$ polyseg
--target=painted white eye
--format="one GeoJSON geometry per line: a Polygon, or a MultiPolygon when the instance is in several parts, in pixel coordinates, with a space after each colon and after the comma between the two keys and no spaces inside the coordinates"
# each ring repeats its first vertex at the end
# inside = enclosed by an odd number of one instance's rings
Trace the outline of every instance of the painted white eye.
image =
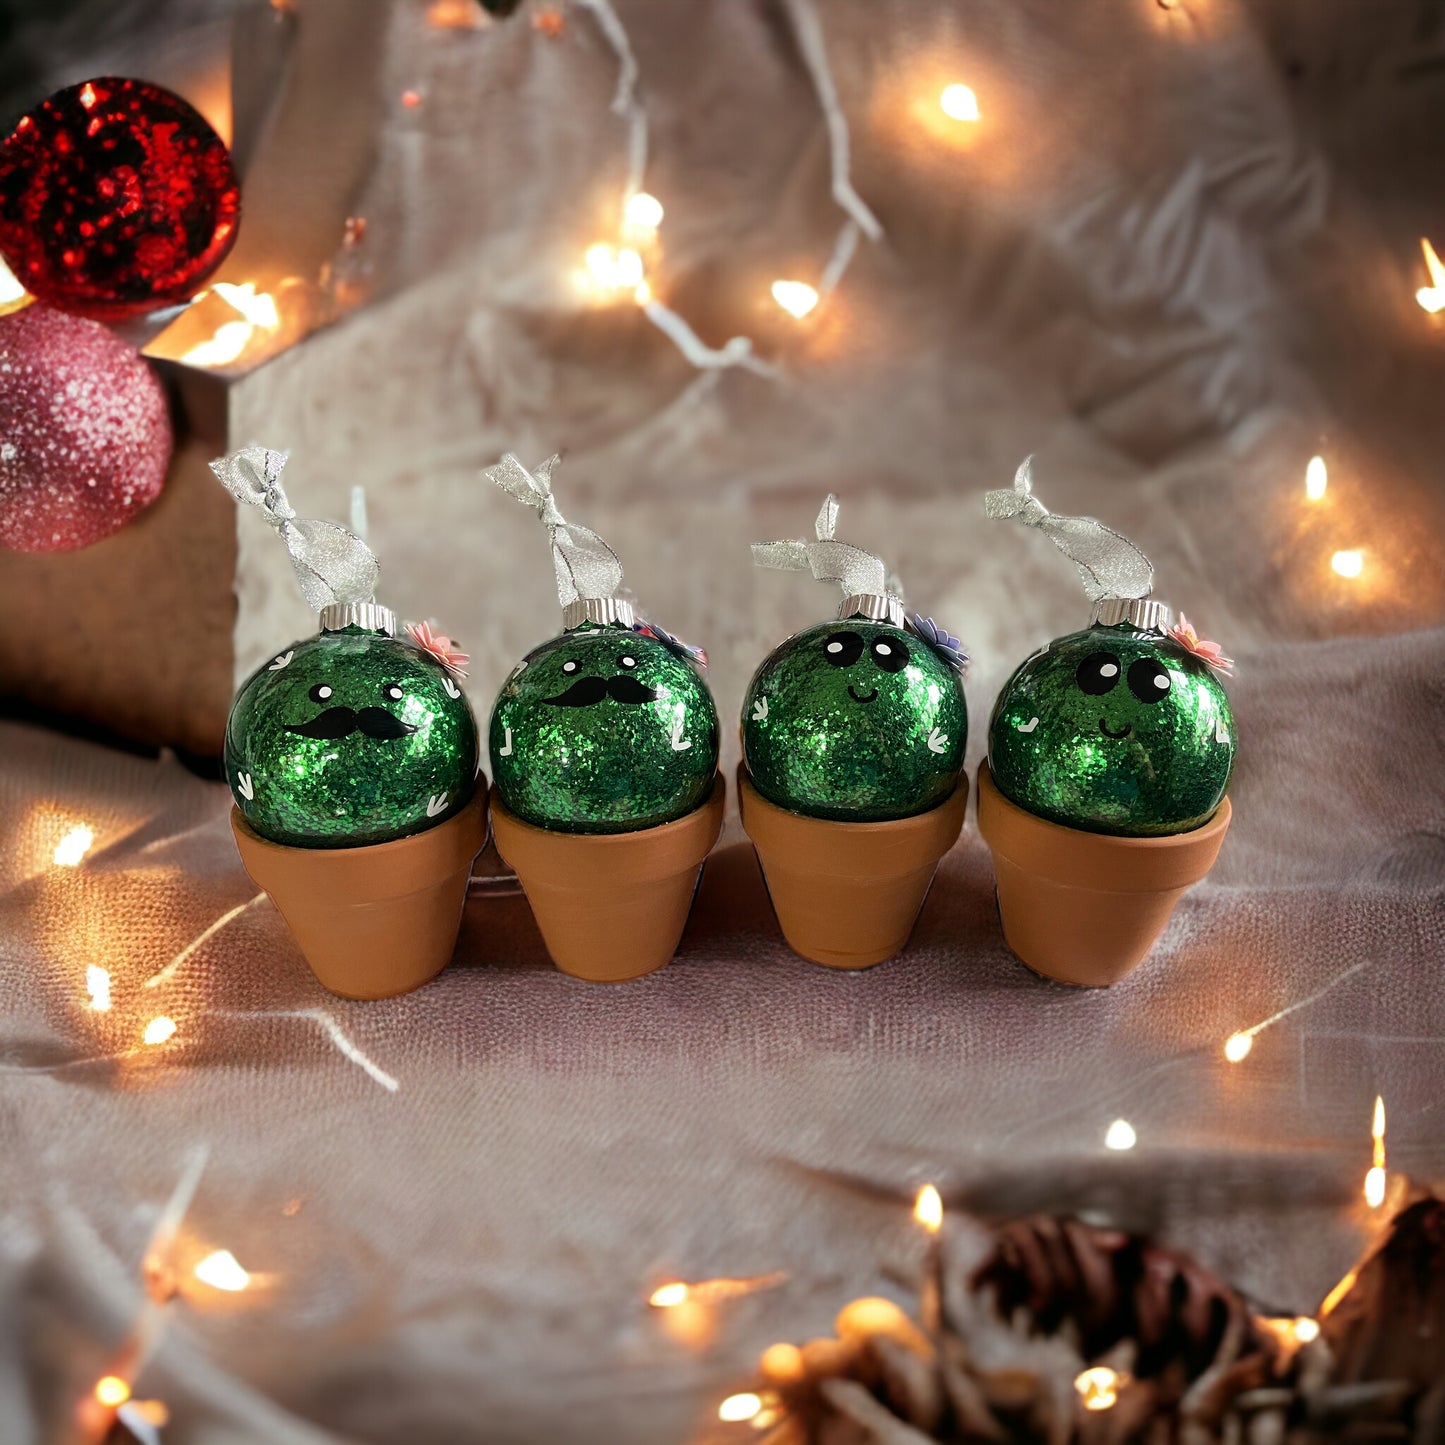
{"type": "Polygon", "coordinates": [[[327,699],[333,695],[333,690],[330,686],[324,685],[319,685],[316,691],[317,700],[323,700],[327,699]]]}
{"type": "Polygon", "coordinates": [[[563,664],[563,673],[570,674],[576,671],[579,665],[577,661],[573,660],[569,660],[563,664]]]}
{"type": "Polygon", "coordinates": [[[828,653],[835,654],[840,653],[843,649],[843,644],[838,641],[832,641],[827,644],[825,649],[828,653]]]}
{"type": "Polygon", "coordinates": [[[394,701],[400,700],[403,696],[403,690],[398,686],[394,684],[386,688],[386,695],[394,701]]]}
{"type": "Polygon", "coordinates": [[[1160,673],[1154,676],[1153,681],[1155,687],[1164,690],[1170,688],[1170,680],[1167,674],[1160,673]]]}
{"type": "Polygon", "coordinates": [[[1119,671],[1118,665],[1112,662],[1108,662],[1101,665],[1098,670],[1101,677],[1113,677],[1117,675],[1119,671]]]}
{"type": "Polygon", "coordinates": [[[619,658],[619,663],[622,667],[630,669],[635,668],[637,664],[635,658],[629,655],[624,655],[619,658]]]}
{"type": "Polygon", "coordinates": [[[884,655],[890,655],[892,651],[891,647],[886,643],[880,642],[875,645],[874,650],[877,654],[884,655]]]}

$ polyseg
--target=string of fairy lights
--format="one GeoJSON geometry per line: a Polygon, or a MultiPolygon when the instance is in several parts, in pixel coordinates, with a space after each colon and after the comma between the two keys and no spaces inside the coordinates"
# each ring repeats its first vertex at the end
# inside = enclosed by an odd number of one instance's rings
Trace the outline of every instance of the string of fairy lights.
{"type": "MultiPolygon", "coordinates": [[[[653,287],[662,252],[663,201],[644,188],[651,144],[642,77],[630,37],[611,0],[570,0],[591,16],[618,63],[612,109],[626,125],[627,165],[614,236],[595,239],[583,252],[577,278],[583,291],[597,298],[629,298],[694,367],[710,376],[737,367],[771,379],[781,373],[744,334],[716,348],[704,342],[684,317],[661,300],[653,287]]],[[[207,1291],[239,1295],[269,1277],[247,1270],[226,1247],[196,1248],[182,1270],[179,1247],[207,1159],[203,1149],[189,1159],[160,1214],[140,1264],[142,1306],[134,1328],[82,1404],[79,1418],[87,1438],[99,1442],[118,1421],[143,1445],[158,1445],[169,1414],[163,1401],[136,1399],[135,1384],[154,1354],[179,1299],[204,1309],[207,1291]]],[[[770,286],[774,304],[799,321],[811,315],[841,283],[862,241],[883,242],[883,227],[851,182],[850,127],[827,58],[826,38],[814,0],[782,0],[826,126],[832,196],[843,217],[830,254],[814,281],[779,276],[770,286]]],[[[256,336],[276,331],[280,323],[276,299],[251,285],[217,283],[209,289],[236,314],[183,358],[199,368],[234,364],[256,336]]],[[[658,1282],[646,1296],[646,1305],[665,1318],[681,1320],[687,1312],[724,1310],[735,1299],[787,1285],[787,1271],[773,1270],[749,1277],[658,1282]]],[[[295,1020],[315,1027],[338,1054],[392,1094],[402,1083],[368,1057],[323,1009],[229,1012],[234,1017],[295,1020]]],[[[1376,1213],[1402,1194],[1406,1181],[1387,1172],[1385,1101],[1376,1096],[1370,1122],[1370,1151],[1361,1191],[1365,1208],[1376,1213]]],[[[1228,1064],[1242,1065],[1266,1030],[1317,1002],[1367,966],[1367,960],[1347,968],[1318,991],[1227,1037],[1221,1049],[1228,1064]]],[[[258,893],[222,913],[141,986],[147,990],[164,988],[216,938],[265,896],[258,893]]],[[[138,1043],[100,1059],[113,1060],[172,1049],[186,1041],[182,1020],[158,1011],[139,1022],[138,1043]]],[[[763,1427],[779,1418],[778,1397],[763,1389],[730,1395],[717,1406],[717,1419],[763,1427]]],[[[74,820],[54,840],[49,862],[56,870],[82,870],[98,839],[92,823],[74,820]]],[[[982,103],[972,87],[957,79],[940,89],[936,106],[948,123],[966,127],[982,120],[982,103]]],[[[925,1183],[915,1199],[914,1214],[931,1259],[938,1249],[946,1219],[937,1187],[925,1183]]],[[[1122,1381],[1115,1371],[1093,1366],[1074,1382],[1086,1408],[1104,1411],[1116,1402],[1122,1381]]],[[[1445,310],[1445,268],[1428,239],[1421,239],[1427,283],[1414,292],[1418,306],[1431,317],[1445,310]]],[[[110,970],[89,962],[83,977],[84,1008],[108,1014],[120,1003],[110,970]]],[[[1269,1321],[1279,1332],[1302,1344],[1318,1335],[1320,1319],[1354,1282],[1349,1274],[1322,1303],[1318,1316],[1269,1321]]],[[[1305,466],[1304,496],[1310,506],[1324,502],[1330,485],[1327,458],[1315,454],[1305,466]]],[[[1360,579],[1368,569],[1364,549],[1345,545],[1332,551],[1328,566],[1341,579],[1360,579]]],[[[1139,1133],[1128,1119],[1114,1118],[1102,1132],[1102,1148],[1117,1152],[1135,1149],[1139,1133]]],[[[795,1347],[778,1344],[764,1355],[765,1374],[780,1378],[795,1347]]],[[[24,295],[0,266],[0,310],[24,295]]],[[[473,14],[473,0],[433,0],[432,10],[473,14]]],[[[420,92],[407,91],[401,103],[419,105],[420,92]]],[[[1174,11],[1182,0],[1156,0],[1161,9],[1174,11]]],[[[557,20],[536,27],[555,35],[557,20]]]]}
{"type": "MultiPolygon", "coordinates": [[[[185,1220],[205,1163],[204,1148],[194,1156],[161,1214],[140,1264],[143,1304],[135,1325],[82,1405],[79,1417],[90,1441],[99,1443],[118,1421],[143,1445],[159,1445],[168,1414],[163,1400],[134,1398],[134,1384],[157,1349],[176,1302],[183,1298],[193,1307],[205,1309],[207,1297],[251,1291],[259,1284],[274,1285],[277,1277],[248,1270],[226,1247],[190,1245],[191,1263],[183,1272],[177,1261],[185,1220]]],[[[646,1295],[646,1304],[665,1318],[678,1339],[702,1337],[701,1323],[736,1299],[785,1286],[790,1275],[782,1269],[750,1276],[656,1283],[646,1295]]],[[[1389,1202],[1398,1204],[1408,1186],[1403,1176],[1391,1176],[1387,1169],[1385,1100],[1377,1095],[1371,1118],[1369,1163],[1362,1182],[1363,1203],[1377,1217],[1389,1202]]],[[[374,1063],[323,1009],[219,1012],[239,1018],[293,1018],[315,1023],[340,1054],[389,1092],[398,1092],[401,1082],[374,1063]]],[[[1365,961],[1344,970],[1315,993],[1230,1036],[1222,1047],[1230,1064],[1241,1064],[1251,1053],[1254,1040],[1267,1029],[1315,1003],[1367,966],[1365,961]]],[[[764,1388],[731,1394],[716,1407],[718,1421],[766,1428],[783,1417],[777,1393],[764,1388]]],[[[1319,1323],[1353,1284],[1352,1271],[1325,1298],[1316,1315],[1261,1320],[1287,1343],[1305,1344],[1319,1333],[1319,1323]]],[[[914,1216],[928,1242],[924,1279],[931,1278],[944,1224],[944,1207],[936,1185],[923,1184],[915,1199],[914,1216]]],[[[1085,1409],[1105,1410],[1115,1403],[1128,1378],[1104,1366],[1092,1366],[1074,1381],[1085,1409]]],[[[143,988],[170,982],[179,968],[257,901],[258,895],[228,910],[143,983],[143,988]]],[[[50,861],[57,869],[80,870],[98,837],[90,823],[74,823],[55,842],[50,861]]],[[[181,1033],[177,1021],[160,1013],[144,1022],[140,1045],[101,1058],[118,1060],[172,1045],[181,1033]]],[[[110,971],[91,963],[85,969],[86,1006],[97,1013],[114,1008],[110,971]]],[[[1116,1117],[1103,1132],[1102,1148],[1117,1152],[1135,1149],[1139,1134],[1128,1120],[1116,1117]]],[[[765,1352],[759,1368],[766,1378],[783,1379],[797,1348],[779,1343],[765,1352]]],[[[885,1301],[861,1300],[848,1307],[857,1313],[898,1308],[885,1301]]]]}
{"type": "MultiPolygon", "coordinates": [[[[660,255],[659,230],[665,214],[663,202],[643,189],[649,146],[648,116],[639,94],[639,68],[625,27],[609,0],[574,0],[582,8],[592,13],[618,61],[618,82],[611,109],[626,120],[628,131],[628,168],[618,209],[618,236],[612,240],[597,240],[586,249],[578,278],[582,288],[606,299],[630,295],[649,321],[668,338],[695,368],[709,373],[736,366],[770,378],[780,375],[776,365],[758,356],[752,338],[738,334],[717,348],[701,339],[684,317],[657,297],[648,270],[660,255]]],[[[816,284],[781,277],[772,283],[771,294],[778,306],[801,321],[840,283],[856,251],[860,235],[875,243],[883,240],[883,227],[853,186],[850,171],[850,130],[828,62],[824,33],[813,0],[784,0],[784,6],[824,117],[829,145],[832,196],[846,217],[816,284]]],[[[978,119],[976,104],[971,118],[953,105],[961,85],[945,91],[944,111],[961,120],[978,119]]]]}
{"type": "MultiPolygon", "coordinates": [[[[917,1331],[919,1325],[927,1336],[936,1336],[941,1325],[941,1282],[946,1209],[936,1184],[923,1183],[915,1195],[913,1218],[919,1228],[922,1245],[919,1321],[916,1326],[893,1301],[875,1297],[858,1298],[845,1306],[838,1316],[839,1335],[917,1331]]],[[[768,1429],[787,1418],[779,1393],[765,1385],[728,1395],[716,1407],[716,1417],[722,1424],[747,1424],[756,1430],[768,1429]]],[[[1352,1270],[1329,1292],[1315,1316],[1256,1316],[1256,1324],[1273,1336],[1286,1351],[1308,1344],[1319,1336],[1323,1319],[1356,1282],[1352,1270]]],[[[1103,1411],[1114,1407],[1131,1378],[1126,1371],[1101,1364],[1082,1369],[1073,1382],[1084,1410],[1103,1411]]],[[[789,1383],[803,1378],[807,1368],[805,1353],[790,1343],[777,1343],[762,1351],[758,1373],[765,1382],[789,1383]]],[[[709,1294],[718,1281],[704,1281],[694,1284],[672,1282],[654,1291],[649,1301],[654,1308],[671,1311],[709,1294]]],[[[1383,1159],[1382,1145],[1375,1152],[1383,1159]]],[[[1382,1111],[1377,1100],[1377,1118],[1382,1111]]]]}

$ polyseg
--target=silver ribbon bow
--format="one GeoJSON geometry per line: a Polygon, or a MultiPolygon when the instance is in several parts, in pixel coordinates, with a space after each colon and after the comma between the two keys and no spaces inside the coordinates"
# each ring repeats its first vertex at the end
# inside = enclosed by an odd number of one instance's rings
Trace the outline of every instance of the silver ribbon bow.
{"type": "Polygon", "coordinates": [[[835,495],[828,494],[815,522],[816,541],[789,540],[754,543],[751,549],[755,565],[782,570],[811,571],[815,580],[839,583],[845,596],[866,595],[902,597],[897,578],[889,577],[882,559],[862,548],[834,540],[840,505],[835,495]]]}
{"type": "Polygon", "coordinates": [[[279,480],[289,454],[254,445],[210,461],[210,469],[237,502],[260,509],[287,547],[302,595],[316,613],[332,603],[361,603],[373,597],[379,575],[379,562],[364,541],[342,525],[321,520],[298,519],[279,480]]]}
{"type": "Polygon", "coordinates": [[[1153,565],[1140,549],[1119,533],[1092,518],[1054,515],[1033,495],[1031,471],[1032,456],[1027,457],[1016,472],[1013,488],[989,491],[983,499],[986,517],[997,520],[1020,519],[1024,525],[1040,529],[1078,568],[1086,594],[1092,602],[1108,597],[1131,599],[1148,597],[1153,587],[1153,565]]]}
{"type": "Polygon", "coordinates": [[[554,562],[559,600],[564,607],[580,598],[614,598],[624,573],[619,558],[604,540],[588,528],[567,522],[556,506],[551,487],[551,475],[561,458],[554,455],[530,471],[510,452],[497,464],[484,469],[482,475],[519,501],[532,507],[547,530],[554,562]]]}

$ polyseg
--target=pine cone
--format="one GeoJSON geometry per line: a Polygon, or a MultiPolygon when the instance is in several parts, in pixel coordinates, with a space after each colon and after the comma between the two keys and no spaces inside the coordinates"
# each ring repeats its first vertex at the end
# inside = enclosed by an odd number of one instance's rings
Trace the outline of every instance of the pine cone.
{"type": "Polygon", "coordinates": [[[1355,1269],[1355,1282],[1347,1295],[1323,1320],[1323,1332],[1338,1362],[1334,1378],[1339,1382],[1405,1380],[1422,1391],[1445,1382],[1445,1201],[1427,1197],[1397,1214],[1383,1242],[1355,1269]]]}
{"type": "Polygon", "coordinates": [[[1445,1445],[1445,1203],[1429,1200],[1399,1215],[1385,1243],[1359,1268],[1356,1286],[1326,1319],[1325,1331],[1340,1349],[1338,1365],[1324,1336],[1288,1350],[1235,1293],[1194,1259],[1139,1237],[1042,1216],[1002,1226],[986,1259],[969,1275],[931,1276],[918,1310],[937,1326],[925,1331],[896,1305],[881,1299],[855,1300],[838,1315],[836,1336],[765,1352],[760,1387],[775,1427],[761,1445],[1133,1445],[1170,1439],[1182,1445],[1333,1445],[1340,1440],[1408,1440],[1414,1445],[1445,1445]],[[1104,1408],[1089,1410],[1075,1385],[1087,1363],[1115,1370],[1116,1398],[1104,1408]]]}
{"type": "Polygon", "coordinates": [[[1244,1300],[1197,1260],[1141,1237],[1087,1225],[1076,1220],[1037,1216],[1000,1227],[996,1247],[969,1278],[974,1291],[992,1290],[1000,1315],[1009,1320],[1020,1308],[1028,1312],[1034,1333],[1052,1335],[1072,1323],[1084,1358],[1094,1360],[1124,1341],[1133,1341],[1137,1349],[1134,1374],[1142,1379],[1155,1376],[1177,1363],[1191,1380],[1203,1373],[1215,1359],[1233,1323],[1242,1355],[1277,1353],[1274,1340],[1259,1330],[1244,1300]]]}
{"type": "Polygon", "coordinates": [[[1125,1379],[1130,1362],[1121,1351],[1119,1402],[1106,1413],[1089,1412],[1073,1383],[1085,1363],[1070,1343],[1022,1336],[987,1310],[969,1323],[967,1339],[946,1329],[931,1338],[897,1306],[883,1299],[862,1299],[847,1305],[837,1320],[838,1337],[813,1340],[799,1348],[775,1346],[764,1355],[762,1390],[783,1418],[762,1445],[1022,1445],[1117,1445],[1139,1439],[1162,1405],[1150,1382],[1125,1379]]]}

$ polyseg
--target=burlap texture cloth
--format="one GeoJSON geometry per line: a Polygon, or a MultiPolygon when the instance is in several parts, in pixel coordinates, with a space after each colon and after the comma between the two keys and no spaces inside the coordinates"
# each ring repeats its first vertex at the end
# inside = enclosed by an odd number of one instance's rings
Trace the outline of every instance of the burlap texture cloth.
{"type": "MultiPolygon", "coordinates": [[[[1387,1099],[1392,1190],[1445,1172],[1445,806],[1440,471],[1445,332],[1415,304],[1421,233],[1445,242],[1438,164],[1445,36],[1430,6],[1321,3],[831,0],[819,7],[854,146],[854,180],[885,228],[808,326],[796,327],[766,297],[773,276],[816,277],[838,228],[818,107],[781,11],[741,0],[620,0],[643,70],[674,305],[714,342],[744,330],[787,369],[781,382],[732,372],[705,386],[632,309],[578,312],[551,282],[593,237],[622,167],[612,57],[581,10],[555,40],[517,20],[463,37],[468,64],[429,72],[431,93],[489,96],[489,125],[448,126],[445,104],[382,131],[369,201],[380,264],[407,250],[438,270],[312,341],[325,365],[291,360],[256,439],[295,450],[293,498],[306,514],[343,515],[346,487],[366,479],[393,606],[440,619],[477,655],[469,685],[482,716],[507,666],[557,625],[541,529],[475,475],[503,450],[569,453],[556,481],[565,511],[608,537],[660,622],[707,645],[727,743],[750,669],[789,630],[827,617],[836,599],[806,579],[751,573],[748,541],[805,534],[825,490],[843,496],[842,536],[875,547],[972,652],[970,772],[997,687],[1028,650],[1087,619],[1073,570],[1037,535],[983,521],[978,498],[1035,450],[1038,491],[1054,510],[1101,515],[1151,553],[1161,594],[1238,659],[1235,824],[1211,878],[1187,896],[1151,960],[1109,993],[1072,993],[1031,977],[1002,946],[987,854],[972,825],[942,866],[907,955],[856,977],[822,971],[785,950],[734,815],[673,965],[627,986],[591,987],[550,970],[522,899],[474,896],[453,967],[414,996],[367,1006],[324,995],[234,854],[225,790],[179,768],[7,723],[0,731],[0,1437],[9,1445],[64,1439],[73,1408],[135,1325],[145,1238],[196,1145],[210,1155],[181,1239],[185,1263],[225,1247],[254,1277],[230,1296],[187,1275],[138,1392],[167,1402],[166,1443],[725,1439],[713,1413],[769,1342],[823,1333],[840,1303],[918,1265],[911,1192],[932,1178],[955,1209],[1083,1208],[1166,1233],[1278,1310],[1312,1310],[1379,1222],[1360,1201],[1374,1096],[1387,1099]],[[683,1315],[648,1308],[656,1283],[781,1272],[774,1287],[683,1315]],[[943,126],[933,97],[954,78],[977,89],[984,119],[965,133],[943,126]],[[57,842],[82,822],[96,835],[80,867],[55,866],[57,842]],[[1321,450],[1332,468],[1325,500],[1305,501],[1304,462],[1321,450]],[[1231,1065],[1224,1039],[1294,1007],[1231,1065]],[[87,1008],[89,965],[110,970],[113,1008],[87,1008]],[[433,447],[414,417],[447,413],[457,429],[433,447]],[[1138,1132],[1130,1154],[1102,1148],[1117,1117],[1138,1132]],[[459,210],[467,225],[445,255],[426,248],[459,210]],[[1364,549],[1358,580],[1330,571],[1339,548],[1364,549]],[[140,1044],[155,1015],[178,1025],[167,1044],[140,1044]]],[[[226,7],[147,6],[158,31],[75,33],[54,81],[128,64],[159,76],[226,7]]],[[[301,629],[269,616],[271,538],[258,523],[242,578],[242,650],[277,647],[301,629]]],[[[389,88],[421,62],[394,36],[389,88]]]]}

